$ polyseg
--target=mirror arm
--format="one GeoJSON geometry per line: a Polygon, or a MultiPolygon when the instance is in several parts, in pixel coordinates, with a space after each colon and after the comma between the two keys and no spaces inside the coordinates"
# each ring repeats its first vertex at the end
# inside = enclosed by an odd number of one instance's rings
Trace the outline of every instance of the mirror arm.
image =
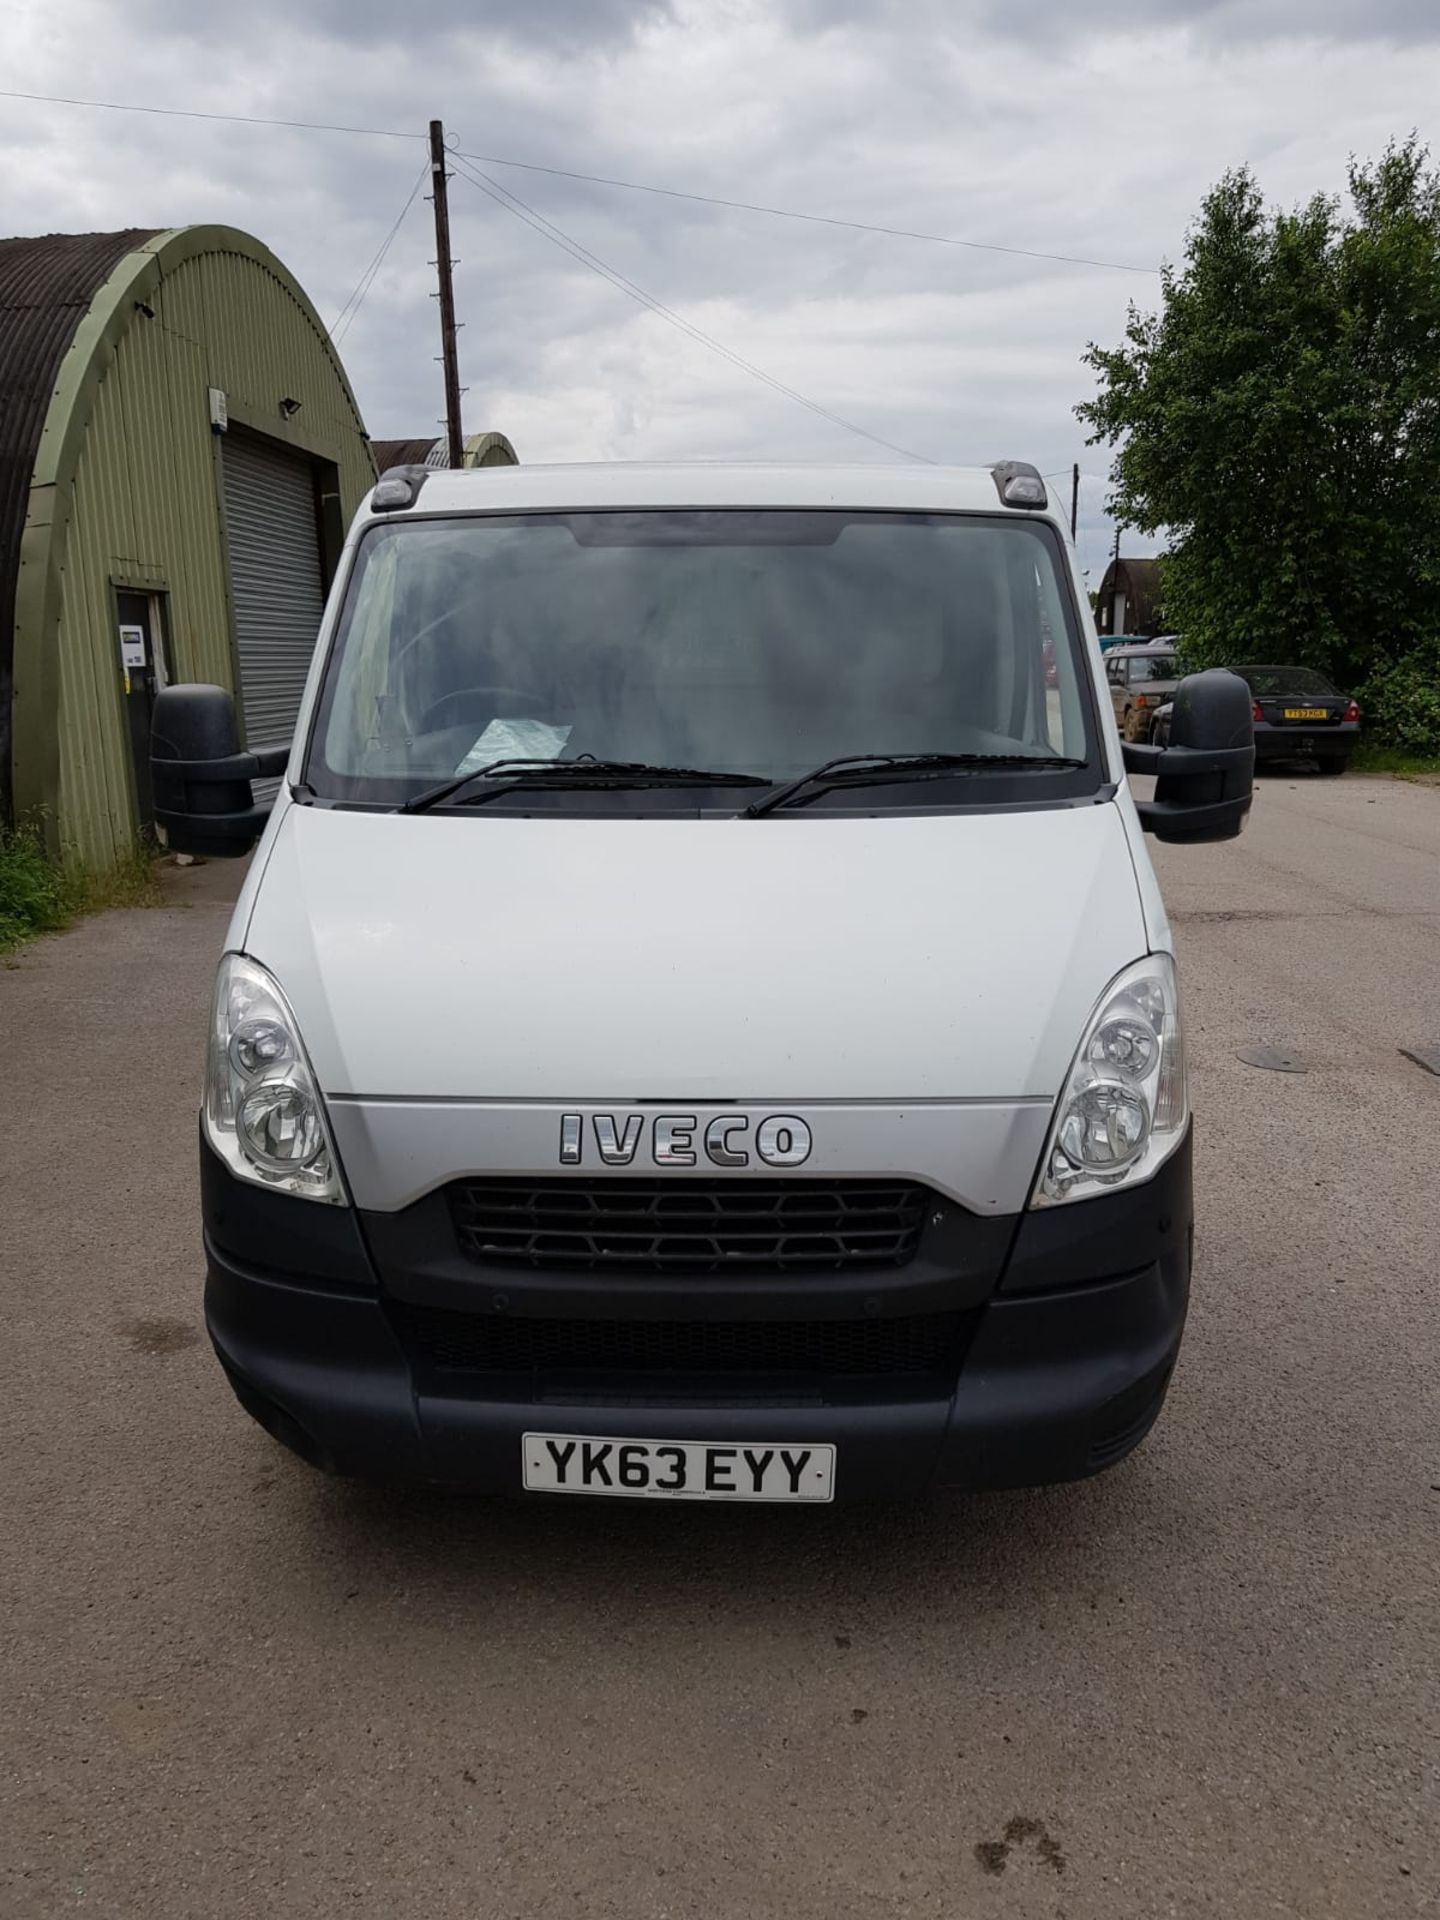
{"type": "Polygon", "coordinates": [[[1240,770],[1247,762],[1253,766],[1253,746],[1221,748],[1166,747],[1122,743],[1126,772],[1186,777],[1208,773],[1225,773],[1240,770]]]}
{"type": "Polygon", "coordinates": [[[287,745],[202,760],[169,759],[157,754],[153,757],[165,772],[189,781],[206,782],[229,780],[249,780],[283,775],[290,759],[291,747],[287,745]]]}
{"type": "Polygon", "coordinates": [[[1149,774],[1158,772],[1158,765],[1163,749],[1153,745],[1133,743],[1122,740],[1122,751],[1123,763],[1127,773],[1149,774]]]}

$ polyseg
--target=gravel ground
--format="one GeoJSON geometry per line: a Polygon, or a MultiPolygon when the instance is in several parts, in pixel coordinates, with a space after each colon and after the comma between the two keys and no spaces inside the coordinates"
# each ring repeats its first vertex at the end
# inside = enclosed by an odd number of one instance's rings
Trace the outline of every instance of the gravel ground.
{"type": "Polygon", "coordinates": [[[1114,1473],[1076,1487],[867,1512],[489,1504],[325,1482],[275,1447],[235,1406],[202,1338],[193,1127],[204,1008],[237,874],[221,865],[171,873],[167,909],[107,915],[33,947],[0,976],[0,1277],[7,1335],[0,1364],[0,1910],[8,1915],[204,1916],[769,1916],[1154,1920],[1163,1915],[1397,1917],[1440,1911],[1440,1186],[1440,1084],[1398,1050],[1440,1040],[1440,793],[1394,781],[1265,780],[1246,837],[1227,848],[1159,851],[1184,967],[1198,1133],[1199,1258],[1190,1330],[1167,1412],[1146,1447],[1114,1473]],[[1293,1052],[1305,1073],[1257,1072],[1236,1054],[1260,1043],[1293,1052]]]}

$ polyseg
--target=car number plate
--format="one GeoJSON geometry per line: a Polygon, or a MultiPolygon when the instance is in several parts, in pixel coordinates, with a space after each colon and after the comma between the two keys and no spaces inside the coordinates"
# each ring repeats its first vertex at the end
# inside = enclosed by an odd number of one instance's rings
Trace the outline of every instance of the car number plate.
{"type": "Polygon", "coordinates": [[[1309,721],[1324,720],[1327,716],[1326,710],[1318,708],[1283,709],[1283,718],[1288,721],[1309,721]]]}
{"type": "Polygon", "coordinates": [[[832,1445],[682,1442],[549,1433],[527,1433],[522,1436],[523,1485],[526,1491],[677,1499],[825,1503],[833,1499],[836,1448],[832,1445]]]}

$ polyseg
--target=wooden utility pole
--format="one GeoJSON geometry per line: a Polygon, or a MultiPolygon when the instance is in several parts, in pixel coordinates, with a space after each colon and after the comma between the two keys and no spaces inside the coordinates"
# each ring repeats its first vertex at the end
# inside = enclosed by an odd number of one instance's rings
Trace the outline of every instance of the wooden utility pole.
{"type": "Polygon", "coordinates": [[[463,465],[463,433],[457,348],[448,205],[448,186],[443,123],[438,118],[429,122],[433,203],[437,252],[436,262],[441,325],[441,359],[444,376],[448,465],[456,470],[463,465]]]}
{"type": "Polygon", "coordinates": [[[1080,471],[1077,461],[1072,468],[1071,531],[1073,544],[1077,536],[1080,471]]]}

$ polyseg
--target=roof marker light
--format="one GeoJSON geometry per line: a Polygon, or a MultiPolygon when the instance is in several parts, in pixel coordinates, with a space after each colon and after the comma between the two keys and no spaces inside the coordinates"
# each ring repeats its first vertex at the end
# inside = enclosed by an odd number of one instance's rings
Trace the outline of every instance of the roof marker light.
{"type": "Polygon", "coordinates": [[[413,507],[425,480],[429,477],[429,469],[422,465],[405,465],[388,469],[377,482],[371,494],[370,504],[372,511],[387,512],[413,507]]]}
{"type": "Polygon", "coordinates": [[[1033,465],[1023,462],[1006,461],[995,464],[991,470],[1001,502],[1007,506],[1028,509],[1044,509],[1048,503],[1048,496],[1043,478],[1033,465]]]}

